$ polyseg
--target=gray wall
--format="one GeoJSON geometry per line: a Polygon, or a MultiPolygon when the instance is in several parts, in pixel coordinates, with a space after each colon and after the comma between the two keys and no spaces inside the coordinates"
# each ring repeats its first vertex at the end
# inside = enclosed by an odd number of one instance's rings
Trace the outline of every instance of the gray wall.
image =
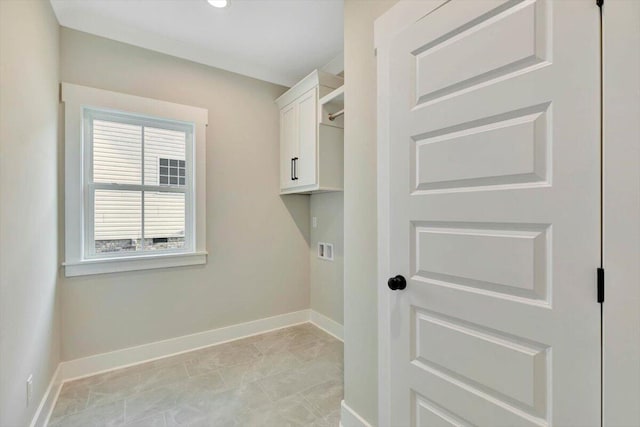
{"type": "Polygon", "coordinates": [[[62,281],[63,330],[62,357],[66,360],[128,347],[299,310],[309,308],[309,196],[279,196],[279,113],[274,101],[286,88],[91,35],[63,28],[61,32],[61,80],[67,82],[206,108],[210,111],[207,134],[207,248],[210,258],[205,266],[188,267],[68,278],[62,281]]]}
{"type": "Polygon", "coordinates": [[[48,1],[42,0],[27,1],[1,0],[0,8],[0,426],[23,426],[29,424],[59,362],[59,324],[56,285],[58,272],[57,203],[59,40],[59,27],[48,1]],[[26,378],[33,373],[33,395],[30,406],[26,407],[26,378]]]}
{"type": "Polygon", "coordinates": [[[311,228],[310,263],[311,277],[310,275],[311,308],[337,322],[343,324],[343,242],[344,238],[343,227],[343,213],[344,209],[342,192],[331,192],[310,195],[311,218],[317,217],[317,228],[311,228]],[[317,256],[317,245],[319,241],[334,244],[334,261],[321,260],[317,256]]]}
{"type": "Polygon", "coordinates": [[[373,42],[373,21],[394,4],[396,0],[345,0],[345,74],[346,78],[345,95],[345,144],[344,239],[345,243],[344,292],[345,318],[345,403],[374,426],[377,423],[377,273],[376,124],[376,65],[373,42]]]}

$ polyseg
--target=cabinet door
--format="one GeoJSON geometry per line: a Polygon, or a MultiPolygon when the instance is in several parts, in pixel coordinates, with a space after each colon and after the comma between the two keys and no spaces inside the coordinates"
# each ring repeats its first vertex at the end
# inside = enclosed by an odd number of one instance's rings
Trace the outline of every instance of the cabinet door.
{"type": "Polygon", "coordinates": [[[282,189],[292,188],[296,182],[293,179],[293,159],[297,154],[297,140],[298,136],[297,115],[297,103],[293,102],[280,110],[280,185],[282,189]]]}
{"type": "Polygon", "coordinates": [[[297,104],[298,116],[297,120],[298,128],[298,148],[297,155],[293,155],[298,158],[296,165],[296,177],[295,186],[304,186],[311,185],[316,183],[316,162],[317,156],[316,152],[317,146],[316,142],[317,138],[317,87],[303,94],[296,102],[297,104]]]}

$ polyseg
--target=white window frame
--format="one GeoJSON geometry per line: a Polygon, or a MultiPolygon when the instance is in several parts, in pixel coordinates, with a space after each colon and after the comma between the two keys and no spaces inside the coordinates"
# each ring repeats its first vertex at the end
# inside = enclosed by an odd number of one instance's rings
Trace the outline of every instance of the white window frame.
{"type": "Polygon", "coordinates": [[[84,239],[84,258],[89,259],[116,258],[128,257],[135,254],[150,254],[144,251],[145,203],[144,192],[183,193],[185,198],[185,214],[184,247],[179,249],[154,250],[152,254],[181,253],[193,252],[194,230],[192,218],[193,182],[192,176],[194,128],[193,123],[189,123],[165,120],[120,112],[94,109],[84,107],[83,112],[83,132],[84,168],[83,178],[84,182],[84,222],[85,226],[84,239]],[[142,132],[141,180],[141,184],[127,184],[94,182],[93,177],[93,120],[100,120],[135,125],[144,128],[151,127],[185,132],[185,159],[178,159],[185,161],[186,171],[185,186],[160,185],[159,180],[156,185],[145,184],[145,146],[144,131],[142,132]],[[97,253],[95,249],[95,194],[97,190],[131,191],[140,192],[141,198],[142,221],[141,226],[142,252],[119,252],[97,253]]]}
{"type": "Polygon", "coordinates": [[[207,261],[206,240],[206,216],[205,167],[206,129],[209,110],[67,83],[62,83],[62,98],[65,114],[65,263],[65,276],[74,276],[202,264],[207,261]],[[192,137],[187,136],[187,144],[193,144],[186,147],[187,182],[192,182],[191,188],[158,186],[153,191],[185,192],[185,247],[178,250],[168,250],[110,253],[96,253],[93,235],[93,190],[103,188],[133,190],[140,186],[138,191],[149,190],[148,185],[100,184],[92,182],[92,152],[90,118],[92,114],[99,115],[120,114],[129,115],[135,120],[166,127],[170,123],[174,123],[183,129],[188,125],[192,130],[192,137]]]}

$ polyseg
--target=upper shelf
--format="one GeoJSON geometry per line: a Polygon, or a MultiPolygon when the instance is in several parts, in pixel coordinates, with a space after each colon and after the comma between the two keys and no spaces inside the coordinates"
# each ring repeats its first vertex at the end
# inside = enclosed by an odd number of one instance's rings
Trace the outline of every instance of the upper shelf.
{"type": "Polygon", "coordinates": [[[344,84],[323,97],[319,99],[319,104],[322,105],[330,103],[338,103],[344,106],[344,84]]]}
{"type": "Polygon", "coordinates": [[[319,70],[315,70],[279,97],[275,101],[280,109],[281,109],[295,100],[313,88],[319,88],[319,97],[338,87],[343,85],[344,81],[342,77],[336,76],[319,70]]]}
{"type": "Polygon", "coordinates": [[[344,85],[343,85],[319,99],[318,103],[319,123],[322,124],[340,128],[344,128],[344,116],[343,114],[331,120],[329,116],[344,110],[344,85]]]}

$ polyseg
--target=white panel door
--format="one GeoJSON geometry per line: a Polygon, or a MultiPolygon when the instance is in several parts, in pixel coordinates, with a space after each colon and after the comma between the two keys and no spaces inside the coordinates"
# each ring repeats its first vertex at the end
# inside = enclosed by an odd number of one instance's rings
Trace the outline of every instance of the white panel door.
{"type": "Polygon", "coordinates": [[[396,426],[516,426],[591,426],[600,425],[600,308],[596,298],[596,269],[600,263],[599,11],[594,0],[459,1],[451,0],[397,33],[378,53],[382,75],[380,91],[382,139],[387,138],[388,164],[380,169],[388,173],[387,211],[389,274],[405,276],[407,285],[405,290],[382,289],[381,298],[388,298],[387,324],[382,330],[389,342],[388,367],[390,422],[396,426]]]}
{"type": "Polygon", "coordinates": [[[312,185],[317,183],[316,176],[317,142],[317,88],[314,88],[307,92],[296,101],[298,105],[298,153],[295,167],[296,177],[296,186],[303,186],[312,185]]]}

